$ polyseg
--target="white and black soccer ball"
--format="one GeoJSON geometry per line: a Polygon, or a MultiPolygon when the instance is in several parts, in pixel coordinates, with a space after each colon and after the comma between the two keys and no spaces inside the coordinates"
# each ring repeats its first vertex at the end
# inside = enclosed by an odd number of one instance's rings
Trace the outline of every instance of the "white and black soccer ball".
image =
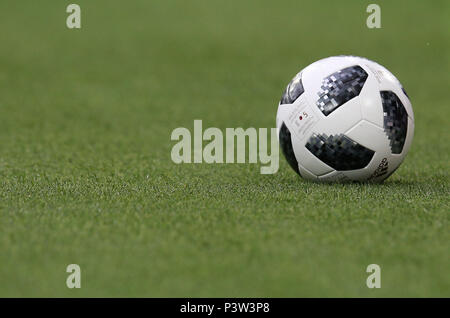
{"type": "Polygon", "coordinates": [[[397,78],[383,66],[364,58],[352,56],[337,56],[320,60],[308,66],[298,73],[288,85],[279,103],[276,121],[281,149],[291,167],[301,176],[306,179],[321,181],[369,181],[380,182],[392,174],[399,166],[404,159],[411,145],[414,132],[414,117],[410,100],[397,78]]]}

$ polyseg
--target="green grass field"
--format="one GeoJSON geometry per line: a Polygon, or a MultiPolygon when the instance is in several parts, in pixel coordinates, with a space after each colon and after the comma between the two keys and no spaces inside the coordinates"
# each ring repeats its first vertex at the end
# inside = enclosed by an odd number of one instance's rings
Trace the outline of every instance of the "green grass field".
{"type": "Polygon", "coordinates": [[[55,297],[107,296],[159,297],[333,297],[450,296],[449,119],[450,3],[446,1],[376,1],[382,8],[382,29],[366,28],[368,1],[91,1],[26,1],[2,0],[0,10],[0,296],[55,297]],[[277,105],[283,89],[297,71],[320,58],[342,54],[361,55],[381,63],[398,76],[411,98],[415,114],[415,137],[409,154],[399,170],[382,185],[356,184],[330,185],[305,182],[294,173],[282,156],[277,175],[260,175],[260,164],[174,164],[170,158],[172,130],[178,127],[193,129],[193,119],[202,119],[204,127],[274,127],[277,105]],[[66,5],[77,2],[82,8],[82,30],[69,30],[66,26],[66,5]],[[82,289],[66,288],[66,265],[74,263],[82,266],[82,289]],[[366,266],[373,263],[381,265],[382,289],[366,288],[366,266]]]}

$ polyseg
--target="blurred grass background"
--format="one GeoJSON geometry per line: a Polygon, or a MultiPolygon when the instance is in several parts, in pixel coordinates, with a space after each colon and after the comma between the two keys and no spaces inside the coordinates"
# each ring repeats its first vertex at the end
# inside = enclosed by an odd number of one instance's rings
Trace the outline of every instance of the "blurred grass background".
{"type": "Polygon", "coordinates": [[[69,1],[23,1],[2,0],[0,8],[0,296],[52,297],[57,296],[213,297],[388,296],[450,296],[449,261],[449,111],[450,3],[446,1],[376,1],[381,7],[382,29],[366,28],[368,1],[98,1],[76,0],[82,11],[82,30],[68,30],[65,23],[69,1]],[[415,137],[410,153],[398,171],[384,185],[326,185],[304,182],[293,173],[282,157],[280,171],[274,175],[259,175],[259,165],[175,165],[170,158],[172,129],[182,126],[193,130],[193,119],[203,119],[203,127],[274,127],[277,103],[285,86],[300,69],[318,59],[337,54],[361,55],[385,65],[399,78],[412,100],[416,124],[415,137]],[[82,289],[70,290],[65,286],[67,264],[78,263],[82,270],[82,289]],[[366,287],[366,267],[373,262],[382,267],[382,289],[371,290],[366,287]]]}

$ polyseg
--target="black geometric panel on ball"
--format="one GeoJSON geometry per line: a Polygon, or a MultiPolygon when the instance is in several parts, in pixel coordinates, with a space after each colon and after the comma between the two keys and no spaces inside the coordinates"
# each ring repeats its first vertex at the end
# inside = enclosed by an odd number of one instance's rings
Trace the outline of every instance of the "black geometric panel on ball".
{"type": "Polygon", "coordinates": [[[319,108],[325,116],[327,116],[348,101],[359,95],[368,76],[365,70],[356,64],[355,66],[348,67],[334,73],[323,79],[321,89],[318,93],[319,98],[316,103],[319,108]]]}
{"type": "Polygon", "coordinates": [[[302,83],[301,74],[302,73],[298,73],[292,80],[288,85],[280,100],[280,105],[285,104],[292,104],[303,92],[304,94],[304,88],[302,83]]]}
{"type": "Polygon", "coordinates": [[[280,129],[279,136],[279,140],[280,146],[285,157],[291,167],[300,175],[297,159],[296,159],[292,145],[291,134],[284,122],[283,123],[280,129]]]}
{"type": "Polygon", "coordinates": [[[391,91],[381,91],[380,93],[383,107],[384,125],[384,130],[387,135],[389,139],[392,153],[397,154],[401,154],[406,139],[408,122],[408,116],[406,111],[402,103],[396,94],[391,91]]]}
{"type": "Polygon", "coordinates": [[[339,171],[361,169],[367,166],[371,160],[375,152],[359,144],[343,134],[333,135],[328,136],[325,134],[313,134],[308,140],[305,146],[311,153],[329,166],[339,171]]]}

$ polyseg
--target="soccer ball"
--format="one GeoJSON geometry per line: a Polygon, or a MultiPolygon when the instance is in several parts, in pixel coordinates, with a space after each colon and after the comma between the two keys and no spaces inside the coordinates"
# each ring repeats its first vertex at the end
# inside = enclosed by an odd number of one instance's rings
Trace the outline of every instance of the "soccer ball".
{"type": "Polygon", "coordinates": [[[399,166],[404,159],[411,145],[414,131],[414,117],[412,107],[407,94],[395,76],[382,66],[365,58],[350,56],[337,56],[323,59],[308,66],[298,73],[288,85],[279,103],[276,121],[280,146],[285,157],[292,168],[303,178],[318,181],[366,181],[381,182],[392,174],[399,166]]]}

